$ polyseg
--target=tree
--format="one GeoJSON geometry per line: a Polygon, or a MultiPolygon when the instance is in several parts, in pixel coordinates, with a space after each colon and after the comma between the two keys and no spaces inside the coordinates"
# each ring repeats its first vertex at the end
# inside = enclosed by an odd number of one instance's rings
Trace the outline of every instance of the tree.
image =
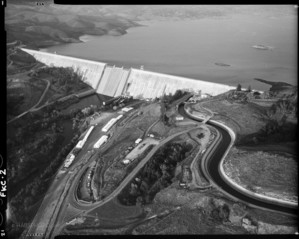
{"type": "Polygon", "coordinates": [[[165,118],[166,106],[165,108],[164,96],[161,100],[160,106],[160,110],[161,114],[160,116],[163,123],[165,123],[165,121],[163,120],[165,120],[164,116],[165,118]]]}
{"type": "Polygon", "coordinates": [[[225,221],[227,221],[229,217],[230,210],[227,204],[224,204],[221,208],[220,206],[220,210],[219,214],[220,218],[221,218],[225,221]]]}
{"type": "Polygon", "coordinates": [[[25,211],[28,211],[30,206],[32,203],[32,198],[30,197],[26,197],[24,201],[24,207],[25,211]]]}
{"type": "Polygon", "coordinates": [[[251,86],[250,84],[247,89],[248,92],[251,92],[252,91],[251,86]]]}
{"type": "Polygon", "coordinates": [[[262,94],[256,91],[252,94],[255,96],[260,96],[262,94]]]}
{"type": "Polygon", "coordinates": [[[164,116],[163,115],[162,120],[165,125],[169,125],[169,119],[165,113],[164,116]]]}
{"type": "Polygon", "coordinates": [[[137,196],[136,203],[137,207],[139,204],[139,206],[143,205],[143,199],[140,195],[138,198],[137,196]]]}
{"type": "Polygon", "coordinates": [[[147,183],[145,183],[147,182],[143,180],[140,186],[140,190],[143,192],[147,192],[149,187],[147,183]]]}
{"type": "Polygon", "coordinates": [[[240,83],[237,85],[237,86],[236,90],[239,91],[243,90],[242,89],[242,87],[240,83]]]}
{"type": "Polygon", "coordinates": [[[218,221],[222,220],[221,219],[219,215],[219,209],[218,208],[214,208],[211,213],[211,217],[215,220],[218,221]]]}

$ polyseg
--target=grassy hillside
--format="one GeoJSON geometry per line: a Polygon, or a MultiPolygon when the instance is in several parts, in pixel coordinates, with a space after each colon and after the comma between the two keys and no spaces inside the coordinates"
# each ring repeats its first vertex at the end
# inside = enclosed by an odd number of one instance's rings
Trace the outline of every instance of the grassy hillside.
{"type": "Polygon", "coordinates": [[[82,11],[76,11],[79,6],[66,8],[66,6],[60,8],[58,6],[48,2],[43,6],[37,6],[34,2],[12,1],[7,6],[5,13],[5,27],[7,31],[7,42],[12,42],[16,40],[21,40],[28,47],[37,48],[64,43],[73,43],[80,42],[79,37],[84,34],[95,35],[102,35],[106,34],[121,35],[126,33],[126,29],[130,27],[138,26],[138,24],[128,19],[118,16],[108,16],[100,14],[97,15],[82,11]]]}
{"type": "Polygon", "coordinates": [[[298,164],[294,159],[276,154],[258,151],[245,151],[233,148],[230,152],[226,160],[225,159],[224,169],[227,175],[235,182],[251,191],[266,195],[271,197],[291,201],[297,201],[298,199],[297,193],[298,183],[298,176],[297,174],[298,164]]]}
{"type": "MultiPolygon", "coordinates": [[[[206,18],[220,18],[225,17],[242,12],[262,12],[267,15],[273,15],[271,8],[264,8],[253,6],[225,6],[193,5],[191,6],[173,5],[95,5],[91,6],[87,5],[55,5],[52,0],[43,1],[44,5],[37,6],[36,1],[12,0],[7,3],[7,7],[5,13],[5,27],[7,31],[7,41],[11,42],[16,39],[20,40],[27,45],[33,47],[45,47],[57,44],[73,42],[79,42],[79,36],[84,34],[97,35],[102,35],[106,34],[113,35],[125,35],[128,28],[138,26],[137,21],[165,21],[196,20],[206,18]]],[[[281,15],[294,14],[292,8],[285,7],[281,9],[281,15]]],[[[277,17],[277,11],[275,13],[277,17]]]]}

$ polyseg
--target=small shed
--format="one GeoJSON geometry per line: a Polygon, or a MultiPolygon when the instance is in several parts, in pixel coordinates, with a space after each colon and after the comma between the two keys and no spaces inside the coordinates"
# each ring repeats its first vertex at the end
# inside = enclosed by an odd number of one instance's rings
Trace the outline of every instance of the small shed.
{"type": "Polygon", "coordinates": [[[143,139],[139,138],[135,141],[135,144],[139,144],[142,140],[143,139]]]}
{"type": "Polygon", "coordinates": [[[128,163],[129,165],[130,161],[131,160],[125,159],[121,162],[123,162],[123,164],[127,165],[128,163]]]}
{"type": "Polygon", "coordinates": [[[180,121],[184,120],[184,117],[182,116],[178,116],[174,119],[176,119],[176,121],[180,121]]]}

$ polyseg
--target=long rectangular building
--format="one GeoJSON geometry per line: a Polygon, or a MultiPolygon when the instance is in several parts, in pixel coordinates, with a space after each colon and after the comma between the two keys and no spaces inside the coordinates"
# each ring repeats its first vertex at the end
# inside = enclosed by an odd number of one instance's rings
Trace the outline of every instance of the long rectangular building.
{"type": "Polygon", "coordinates": [[[119,115],[116,119],[118,120],[122,118],[123,116],[124,115],[119,115]]]}
{"type": "Polygon", "coordinates": [[[130,107],[125,107],[121,109],[123,110],[121,111],[128,112],[134,108],[130,107]]]}
{"type": "Polygon", "coordinates": [[[100,148],[106,141],[107,143],[108,137],[107,135],[103,135],[94,145],[93,148],[99,149],[97,148],[100,148]]]}
{"type": "Polygon", "coordinates": [[[102,129],[103,132],[107,132],[117,121],[117,119],[116,118],[112,118],[102,129]]]}
{"type": "Polygon", "coordinates": [[[94,126],[91,126],[88,130],[84,137],[82,141],[86,142],[87,139],[94,128],[94,126]]]}
{"type": "Polygon", "coordinates": [[[73,154],[69,154],[67,157],[67,158],[64,164],[64,167],[67,168],[70,166],[73,161],[75,157],[73,154]]]}
{"type": "Polygon", "coordinates": [[[84,145],[85,142],[82,140],[80,140],[75,147],[76,148],[81,149],[84,145]]]}
{"type": "Polygon", "coordinates": [[[103,132],[107,132],[119,119],[123,117],[123,115],[120,115],[116,118],[112,118],[102,129],[103,132]]]}

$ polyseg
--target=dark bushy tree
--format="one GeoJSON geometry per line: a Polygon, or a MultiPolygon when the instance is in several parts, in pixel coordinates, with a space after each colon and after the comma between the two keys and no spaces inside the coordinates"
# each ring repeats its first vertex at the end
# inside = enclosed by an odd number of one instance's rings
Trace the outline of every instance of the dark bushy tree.
{"type": "Polygon", "coordinates": [[[242,87],[240,83],[237,85],[237,86],[236,90],[239,91],[243,90],[242,89],[242,87]]]}

